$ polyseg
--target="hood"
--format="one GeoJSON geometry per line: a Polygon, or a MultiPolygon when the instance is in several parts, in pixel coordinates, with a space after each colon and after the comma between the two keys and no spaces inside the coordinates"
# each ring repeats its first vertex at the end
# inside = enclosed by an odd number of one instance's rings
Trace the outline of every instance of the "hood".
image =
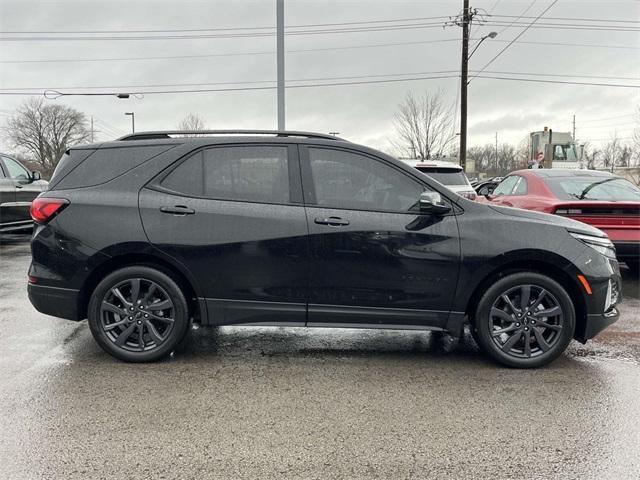
{"type": "Polygon", "coordinates": [[[508,216],[529,219],[535,221],[562,227],[570,231],[594,236],[607,237],[606,233],[596,228],[584,223],[561,216],[517,208],[507,207],[502,206],[486,205],[496,212],[508,216]]]}

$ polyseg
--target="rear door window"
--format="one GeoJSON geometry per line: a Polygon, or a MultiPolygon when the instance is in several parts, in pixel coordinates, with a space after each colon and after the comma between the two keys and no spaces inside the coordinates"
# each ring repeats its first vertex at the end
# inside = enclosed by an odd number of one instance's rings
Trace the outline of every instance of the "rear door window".
{"type": "Polygon", "coordinates": [[[523,177],[519,176],[515,176],[519,179],[518,180],[516,184],[512,193],[514,195],[525,195],[528,193],[528,189],[527,180],[523,177]]]}
{"type": "Polygon", "coordinates": [[[160,182],[160,186],[171,191],[189,196],[224,200],[247,201],[265,203],[290,203],[290,193],[288,159],[288,148],[283,146],[234,146],[209,148],[197,152],[180,164],[160,182]]]}

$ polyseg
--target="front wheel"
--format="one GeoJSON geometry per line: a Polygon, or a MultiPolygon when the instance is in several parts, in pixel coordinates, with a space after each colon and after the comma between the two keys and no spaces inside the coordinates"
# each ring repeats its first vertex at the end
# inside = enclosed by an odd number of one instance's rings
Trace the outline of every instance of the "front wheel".
{"type": "Polygon", "coordinates": [[[566,348],[573,337],[575,328],[575,311],[571,299],[563,287],[551,278],[535,273],[515,273],[498,280],[486,291],[479,302],[473,324],[474,336],[483,351],[502,364],[513,367],[526,368],[533,368],[545,365],[557,358],[566,348]]]}
{"type": "Polygon", "coordinates": [[[108,353],[121,360],[131,362],[147,362],[157,360],[171,353],[188,331],[189,321],[187,304],[181,289],[168,275],[153,268],[141,266],[132,266],[114,272],[108,275],[98,284],[93,293],[88,308],[88,321],[92,334],[99,345],[108,353]]]}

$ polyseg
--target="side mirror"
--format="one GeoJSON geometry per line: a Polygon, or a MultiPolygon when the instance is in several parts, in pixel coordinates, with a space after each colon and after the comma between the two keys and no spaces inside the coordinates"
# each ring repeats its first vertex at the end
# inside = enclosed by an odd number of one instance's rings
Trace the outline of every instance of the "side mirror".
{"type": "Polygon", "coordinates": [[[31,181],[34,182],[42,179],[41,175],[39,171],[32,171],[31,174],[31,181]]]}
{"type": "Polygon", "coordinates": [[[420,196],[419,200],[419,204],[420,212],[425,213],[438,214],[442,214],[446,213],[450,211],[450,207],[444,203],[440,194],[436,192],[423,192],[420,196]]]}

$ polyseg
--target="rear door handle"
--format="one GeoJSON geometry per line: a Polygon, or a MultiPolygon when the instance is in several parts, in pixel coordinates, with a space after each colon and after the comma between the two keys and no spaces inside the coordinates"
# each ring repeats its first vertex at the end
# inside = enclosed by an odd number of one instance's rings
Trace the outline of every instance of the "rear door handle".
{"type": "Polygon", "coordinates": [[[178,205],[174,206],[166,206],[160,207],[160,212],[164,213],[176,215],[188,215],[195,214],[195,210],[183,205],[178,205]]]}
{"type": "Polygon", "coordinates": [[[322,225],[326,225],[338,227],[339,226],[347,226],[350,222],[339,217],[331,217],[325,218],[319,217],[314,219],[314,223],[322,225]]]}

